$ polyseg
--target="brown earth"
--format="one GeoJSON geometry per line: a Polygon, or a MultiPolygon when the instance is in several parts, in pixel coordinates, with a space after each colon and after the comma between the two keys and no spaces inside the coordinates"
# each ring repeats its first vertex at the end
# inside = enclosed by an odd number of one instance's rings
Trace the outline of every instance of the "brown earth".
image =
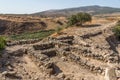
{"type": "Polygon", "coordinates": [[[18,34],[26,32],[34,32],[42,30],[56,29],[58,26],[63,26],[65,23],[64,19],[65,21],[65,19],[61,17],[62,18],[54,18],[56,19],[50,18],[43,18],[39,17],[25,16],[11,16],[3,15],[5,16],[0,16],[0,35],[7,34],[5,35],[18,34]]]}
{"type": "MultiPolygon", "coordinates": [[[[34,32],[42,30],[44,30],[57,29],[55,28],[62,26],[60,27],[66,26],[67,21],[65,17],[51,18],[53,17],[44,18],[32,16],[23,16],[7,15],[0,15],[0,35],[6,34],[7,35],[16,34],[20,34],[26,32],[34,32]]],[[[112,19],[104,18],[100,16],[96,16],[94,17],[93,18],[93,19],[91,23],[87,23],[86,27],[87,26],[98,26],[102,24],[110,23],[119,18],[116,18],[119,16],[112,17],[112,19]],[[116,19],[114,19],[115,17],[116,19]]],[[[109,18],[111,18],[110,16],[109,18]]]]}
{"type": "Polygon", "coordinates": [[[113,34],[112,29],[116,24],[116,22],[109,22],[103,23],[99,21],[100,25],[90,25],[82,27],[71,27],[62,31],[62,34],[56,36],[52,35],[49,37],[40,41],[35,42],[37,43],[28,43],[25,41],[8,43],[8,45],[4,51],[2,52],[4,53],[0,59],[0,79],[3,80],[107,80],[106,77],[106,73],[110,74],[105,71],[109,68],[115,68],[116,75],[114,79],[110,79],[110,80],[119,79],[120,75],[120,47],[120,42],[116,40],[116,39],[113,34]]]}

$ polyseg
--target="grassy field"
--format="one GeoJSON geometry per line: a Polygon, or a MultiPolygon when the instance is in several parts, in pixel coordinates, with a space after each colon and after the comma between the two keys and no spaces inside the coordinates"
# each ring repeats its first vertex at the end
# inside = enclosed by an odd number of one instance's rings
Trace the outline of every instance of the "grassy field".
{"type": "Polygon", "coordinates": [[[45,31],[41,31],[30,33],[21,33],[23,34],[9,36],[8,39],[12,40],[16,40],[29,39],[41,39],[45,38],[49,36],[55,32],[55,30],[43,30],[45,31]]]}

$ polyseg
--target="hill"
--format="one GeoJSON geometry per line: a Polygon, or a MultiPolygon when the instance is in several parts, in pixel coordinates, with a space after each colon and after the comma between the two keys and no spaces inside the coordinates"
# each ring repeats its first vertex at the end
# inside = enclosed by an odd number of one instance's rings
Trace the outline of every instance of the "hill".
{"type": "Polygon", "coordinates": [[[74,8],[70,8],[58,10],[49,10],[45,11],[32,14],[32,15],[43,16],[66,16],[78,13],[79,12],[85,12],[90,13],[94,15],[95,14],[102,14],[111,13],[120,12],[120,8],[104,7],[102,6],[93,5],[95,6],[87,6],[74,8]]]}
{"type": "Polygon", "coordinates": [[[25,33],[30,32],[38,32],[42,30],[47,30],[56,29],[57,26],[62,26],[66,24],[65,21],[67,20],[63,18],[53,18],[55,19],[51,18],[44,18],[38,17],[26,16],[22,15],[24,16],[12,15],[1,15],[0,18],[0,35],[5,35],[3,34],[9,35],[25,33]]]}

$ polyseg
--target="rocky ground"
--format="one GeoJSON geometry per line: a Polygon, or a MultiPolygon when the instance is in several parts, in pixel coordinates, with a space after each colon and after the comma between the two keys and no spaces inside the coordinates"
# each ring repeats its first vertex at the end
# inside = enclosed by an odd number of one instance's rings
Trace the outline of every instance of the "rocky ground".
{"type": "Polygon", "coordinates": [[[118,80],[120,76],[120,69],[119,64],[120,60],[119,56],[120,50],[120,42],[116,40],[114,36],[113,35],[112,29],[116,23],[117,22],[112,22],[114,23],[109,23],[104,25],[91,27],[84,27],[80,28],[74,27],[64,30],[62,35],[55,37],[51,36],[43,40],[38,40],[22,41],[10,42],[6,45],[8,45],[4,51],[2,56],[0,59],[0,79],[3,80],[118,80]]]}

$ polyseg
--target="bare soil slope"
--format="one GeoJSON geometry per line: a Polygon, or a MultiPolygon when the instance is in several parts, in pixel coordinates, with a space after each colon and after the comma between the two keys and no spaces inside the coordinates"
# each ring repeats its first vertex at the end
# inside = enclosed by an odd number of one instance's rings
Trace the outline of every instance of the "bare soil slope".
{"type": "Polygon", "coordinates": [[[9,35],[14,34],[20,34],[26,32],[34,32],[42,30],[56,29],[56,27],[61,26],[63,26],[65,24],[64,20],[66,19],[62,18],[64,19],[60,18],[57,19],[56,17],[55,19],[49,18],[34,17],[30,16],[17,16],[3,15],[5,16],[0,16],[0,35],[4,35],[5,34],[9,35]]]}
{"type": "Polygon", "coordinates": [[[41,41],[34,43],[29,44],[23,41],[22,41],[18,44],[19,40],[18,42],[14,42],[14,45],[12,44],[13,42],[9,43],[3,53],[4,53],[0,59],[0,79],[5,80],[15,80],[13,79],[22,80],[105,80],[106,70],[108,68],[115,68],[116,72],[116,74],[115,78],[110,80],[115,80],[119,79],[120,75],[119,71],[120,69],[120,64],[119,66],[120,60],[120,42],[116,40],[113,36],[112,28],[113,28],[116,23],[117,22],[111,22],[113,23],[104,24],[100,26],[88,27],[82,27],[80,28],[76,27],[72,27],[65,30],[63,30],[63,35],[62,35],[55,37],[51,36],[41,41]]]}

